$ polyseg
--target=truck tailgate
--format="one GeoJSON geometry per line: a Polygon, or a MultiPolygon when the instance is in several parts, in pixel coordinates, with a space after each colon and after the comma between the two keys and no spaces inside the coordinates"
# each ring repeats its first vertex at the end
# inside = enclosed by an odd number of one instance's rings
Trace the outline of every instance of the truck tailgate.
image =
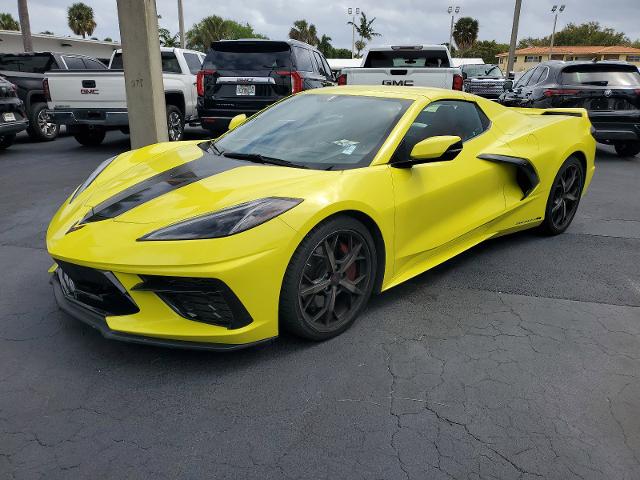
{"type": "Polygon", "coordinates": [[[440,88],[451,89],[453,80],[453,76],[456,71],[454,68],[354,68],[345,70],[347,74],[347,84],[354,85],[391,85],[435,87],[440,88]]]}
{"type": "Polygon", "coordinates": [[[51,99],[49,103],[49,109],[64,108],[85,108],[102,109],[109,108],[122,109],[126,108],[126,97],[124,81],[124,72],[120,70],[79,70],[75,71],[53,71],[46,74],[51,99]]]}

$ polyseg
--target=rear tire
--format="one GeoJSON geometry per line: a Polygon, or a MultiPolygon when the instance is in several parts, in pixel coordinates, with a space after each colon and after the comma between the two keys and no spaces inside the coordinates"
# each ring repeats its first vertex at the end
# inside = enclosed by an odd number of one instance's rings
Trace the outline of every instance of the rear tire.
{"type": "Polygon", "coordinates": [[[618,156],[623,157],[632,157],[640,153],[640,141],[629,141],[627,142],[618,142],[614,143],[614,147],[618,156]]]}
{"type": "Polygon", "coordinates": [[[74,138],[83,146],[96,146],[100,145],[103,141],[106,135],[105,131],[101,129],[96,129],[82,128],[73,133],[74,138]]]}
{"type": "Polygon", "coordinates": [[[34,140],[39,141],[51,141],[58,137],[59,131],[59,125],[52,122],[46,112],[47,104],[42,102],[37,102],[32,104],[28,112],[29,122],[29,126],[27,130],[28,135],[34,140]]]}
{"type": "Polygon", "coordinates": [[[10,135],[6,135],[0,136],[0,150],[6,149],[14,143],[16,136],[15,134],[8,134],[10,135]]]}
{"type": "Polygon", "coordinates": [[[574,217],[578,207],[584,186],[585,178],[585,172],[582,164],[576,157],[571,156],[563,163],[558,172],[551,187],[546,207],[544,220],[540,227],[540,231],[546,235],[557,235],[564,232],[570,225],[574,217]]]}
{"type": "Polygon", "coordinates": [[[168,135],[169,141],[179,141],[183,139],[184,135],[184,131],[185,123],[184,116],[181,110],[177,107],[173,105],[166,105],[167,115],[167,119],[168,135]]]}
{"type": "Polygon", "coordinates": [[[290,260],[282,285],[279,314],[282,328],[296,335],[310,340],[321,341],[338,335],[350,327],[366,305],[374,287],[378,267],[375,244],[370,232],[361,222],[346,216],[336,216],[318,225],[303,239],[290,260]]]}

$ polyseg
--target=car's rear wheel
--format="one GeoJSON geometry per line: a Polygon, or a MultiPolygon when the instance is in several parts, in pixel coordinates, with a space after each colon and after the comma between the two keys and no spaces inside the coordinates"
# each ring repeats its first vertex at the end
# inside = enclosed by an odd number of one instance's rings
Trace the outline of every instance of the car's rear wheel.
{"type": "Polygon", "coordinates": [[[640,141],[629,141],[627,142],[618,142],[614,143],[614,147],[618,156],[623,157],[632,157],[640,153],[640,141]]]}
{"type": "Polygon", "coordinates": [[[556,235],[564,232],[572,222],[578,207],[584,185],[585,177],[584,168],[582,164],[576,157],[572,156],[565,161],[559,170],[555,178],[551,188],[546,207],[545,218],[541,226],[541,231],[546,234],[551,235],[556,235]]]}
{"type": "Polygon", "coordinates": [[[366,305],[374,286],[378,266],[375,245],[370,232],[361,222],[347,216],[339,216],[322,223],[309,233],[297,248],[289,264],[283,283],[280,301],[280,314],[281,326],[288,331],[304,338],[318,341],[334,337],[349,328],[366,305]]]}
{"type": "Polygon", "coordinates": [[[103,141],[106,135],[105,130],[99,128],[93,129],[82,127],[74,132],[73,136],[81,145],[86,146],[95,146],[100,145],[103,141]]]}
{"type": "Polygon", "coordinates": [[[32,104],[29,113],[29,125],[27,132],[32,139],[40,141],[50,141],[55,139],[59,133],[59,125],[51,121],[51,119],[47,111],[47,104],[42,102],[37,102],[32,104]]]}
{"type": "Polygon", "coordinates": [[[15,134],[7,134],[9,135],[4,135],[0,136],[0,150],[5,149],[12,145],[14,143],[16,136],[15,134]]]}
{"type": "Polygon", "coordinates": [[[167,105],[167,119],[168,135],[169,141],[179,141],[183,139],[184,133],[184,127],[185,125],[184,116],[179,108],[173,105],[167,105]]]}

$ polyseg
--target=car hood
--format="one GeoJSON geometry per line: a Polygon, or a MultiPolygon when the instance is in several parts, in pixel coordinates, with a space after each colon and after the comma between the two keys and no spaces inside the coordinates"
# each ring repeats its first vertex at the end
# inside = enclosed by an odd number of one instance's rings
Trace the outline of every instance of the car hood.
{"type": "Polygon", "coordinates": [[[121,155],[108,166],[87,189],[71,202],[64,203],[57,219],[66,227],[79,223],[102,221],[148,224],[169,224],[255,199],[273,196],[291,197],[298,196],[307,182],[311,182],[341,173],[264,165],[224,157],[202,150],[196,142],[187,142],[174,146],[157,145],[121,155]]]}

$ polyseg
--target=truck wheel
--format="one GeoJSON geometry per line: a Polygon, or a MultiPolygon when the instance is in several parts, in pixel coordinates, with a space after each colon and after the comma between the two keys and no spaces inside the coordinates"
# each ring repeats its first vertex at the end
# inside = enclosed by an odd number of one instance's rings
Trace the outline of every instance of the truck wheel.
{"type": "Polygon", "coordinates": [[[640,153],[640,141],[629,141],[627,142],[618,142],[614,143],[614,147],[618,156],[623,157],[632,157],[640,153]]]}
{"type": "Polygon", "coordinates": [[[49,116],[46,111],[47,107],[46,103],[40,102],[36,102],[31,105],[28,115],[29,119],[29,126],[27,130],[28,135],[34,140],[39,141],[50,141],[55,139],[59,133],[59,125],[50,121],[49,116]]]}
{"type": "Polygon", "coordinates": [[[15,134],[9,134],[11,135],[6,135],[0,136],[0,150],[6,149],[7,148],[14,143],[16,136],[15,134]]]}
{"type": "Polygon", "coordinates": [[[84,128],[75,132],[73,136],[81,145],[88,146],[96,146],[101,144],[105,137],[106,133],[104,130],[98,129],[92,129],[84,128]]]}
{"type": "Polygon", "coordinates": [[[177,107],[173,105],[167,105],[166,109],[167,111],[167,119],[168,133],[169,141],[179,141],[183,139],[184,133],[184,124],[185,126],[184,116],[181,110],[177,107]]]}

